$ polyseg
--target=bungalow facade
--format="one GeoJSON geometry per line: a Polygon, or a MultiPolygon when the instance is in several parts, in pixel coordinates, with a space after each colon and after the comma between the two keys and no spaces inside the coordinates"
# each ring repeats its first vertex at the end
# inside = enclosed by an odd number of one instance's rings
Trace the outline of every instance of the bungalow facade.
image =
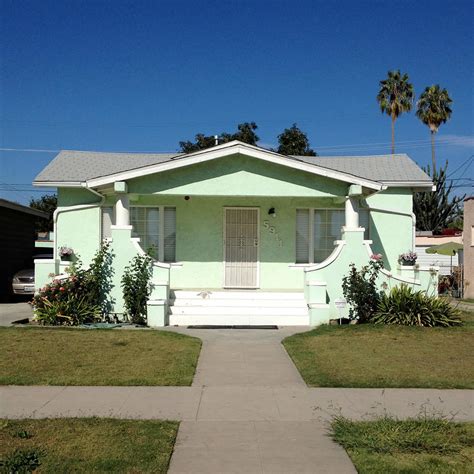
{"type": "Polygon", "coordinates": [[[236,141],[189,154],[142,154],[63,151],[35,178],[34,185],[58,188],[58,208],[55,213],[54,259],[36,262],[35,279],[38,289],[51,279],[50,273],[61,274],[69,264],[60,260],[58,248],[68,245],[87,265],[103,239],[110,239],[113,255],[113,312],[119,315],[124,312],[120,284],[123,270],[137,253],[149,253],[154,259],[151,297],[148,303],[148,324],[152,326],[197,324],[290,325],[318,325],[341,315],[334,302],[342,296],[341,282],[351,263],[361,266],[367,263],[373,254],[382,254],[385,266],[381,280],[391,286],[404,282],[416,288],[436,292],[436,268],[403,267],[398,264],[398,254],[414,249],[415,223],[412,207],[414,191],[431,192],[433,185],[430,178],[406,155],[343,157],[310,157],[288,156],[236,141]]]}

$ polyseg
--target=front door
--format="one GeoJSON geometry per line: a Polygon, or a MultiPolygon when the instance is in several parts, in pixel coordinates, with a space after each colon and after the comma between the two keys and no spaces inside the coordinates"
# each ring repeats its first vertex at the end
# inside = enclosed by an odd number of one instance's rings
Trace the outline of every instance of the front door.
{"type": "Polygon", "coordinates": [[[228,288],[258,288],[259,220],[259,210],[255,208],[224,208],[224,259],[225,271],[224,286],[228,288]]]}

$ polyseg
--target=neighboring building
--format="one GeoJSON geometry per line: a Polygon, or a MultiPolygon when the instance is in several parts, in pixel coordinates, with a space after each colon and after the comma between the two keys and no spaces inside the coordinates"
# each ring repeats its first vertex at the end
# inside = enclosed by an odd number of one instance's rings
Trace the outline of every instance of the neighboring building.
{"type": "Polygon", "coordinates": [[[464,298],[474,299],[474,195],[465,199],[464,204],[464,222],[463,226],[464,246],[464,298]]]}
{"type": "Polygon", "coordinates": [[[113,296],[115,313],[124,312],[120,284],[124,268],[135,254],[150,250],[155,257],[153,269],[153,291],[148,306],[148,324],[157,326],[167,324],[319,324],[339,315],[333,301],[342,296],[341,281],[353,261],[358,267],[367,264],[372,254],[381,252],[386,268],[382,279],[391,286],[404,282],[416,288],[436,292],[437,273],[429,268],[399,267],[398,254],[414,249],[415,232],[412,199],[414,191],[430,192],[433,186],[430,178],[406,155],[347,157],[291,157],[236,141],[190,154],[139,154],[62,151],[35,179],[35,186],[58,187],[58,207],[55,218],[55,259],[36,264],[36,279],[38,287],[46,282],[50,273],[61,273],[69,263],[60,261],[56,253],[60,246],[71,246],[87,265],[103,239],[110,239],[114,255],[113,296]]]}
{"type": "Polygon", "coordinates": [[[0,269],[0,301],[8,301],[12,295],[12,277],[18,271],[24,269],[33,268],[33,258],[35,250],[35,221],[38,217],[45,218],[49,217],[44,212],[6,200],[0,198],[0,247],[2,254],[0,269]]]}
{"type": "Polygon", "coordinates": [[[434,235],[430,232],[421,231],[416,233],[416,244],[415,249],[418,256],[417,262],[422,266],[434,266],[439,267],[439,275],[450,275],[453,268],[463,264],[463,258],[462,251],[453,256],[426,253],[426,249],[434,246],[452,242],[463,244],[463,239],[461,231],[453,235],[434,235]]]}

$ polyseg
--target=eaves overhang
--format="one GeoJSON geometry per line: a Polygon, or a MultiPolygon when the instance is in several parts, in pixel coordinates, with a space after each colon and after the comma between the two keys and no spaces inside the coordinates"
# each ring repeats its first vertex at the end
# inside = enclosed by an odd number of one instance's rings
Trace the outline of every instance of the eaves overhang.
{"type": "Polygon", "coordinates": [[[391,187],[398,187],[411,188],[415,191],[425,192],[430,191],[435,191],[436,187],[433,182],[429,181],[389,181],[385,180],[380,182],[388,188],[391,187]]]}

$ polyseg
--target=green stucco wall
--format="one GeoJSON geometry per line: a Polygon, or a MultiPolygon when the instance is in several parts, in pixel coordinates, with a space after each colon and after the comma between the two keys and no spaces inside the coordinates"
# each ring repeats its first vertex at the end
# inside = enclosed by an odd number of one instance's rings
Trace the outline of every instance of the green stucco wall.
{"type": "Polygon", "coordinates": [[[383,255],[384,263],[386,268],[391,269],[396,267],[399,254],[412,250],[413,242],[412,197],[412,193],[410,189],[402,188],[390,188],[384,191],[368,197],[365,202],[361,203],[362,207],[366,206],[373,209],[371,213],[372,226],[370,234],[370,238],[373,242],[372,249],[375,253],[379,253],[383,255]],[[383,209],[383,211],[377,209],[383,209]]]}
{"type": "Polygon", "coordinates": [[[57,248],[63,246],[72,247],[76,255],[79,255],[84,264],[88,264],[93,256],[98,247],[100,240],[101,213],[98,207],[76,210],[71,210],[71,206],[88,205],[100,202],[100,198],[86,189],[60,188],[58,191],[58,207],[60,211],[57,218],[56,237],[56,244],[57,248]]]}
{"type": "Polygon", "coordinates": [[[240,196],[303,196],[313,197],[340,196],[347,192],[348,184],[290,168],[241,155],[236,155],[216,160],[164,172],[158,175],[151,175],[130,180],[129,185],[129,193],[191,195],[225,196],[232,194],[240,196]]]}

